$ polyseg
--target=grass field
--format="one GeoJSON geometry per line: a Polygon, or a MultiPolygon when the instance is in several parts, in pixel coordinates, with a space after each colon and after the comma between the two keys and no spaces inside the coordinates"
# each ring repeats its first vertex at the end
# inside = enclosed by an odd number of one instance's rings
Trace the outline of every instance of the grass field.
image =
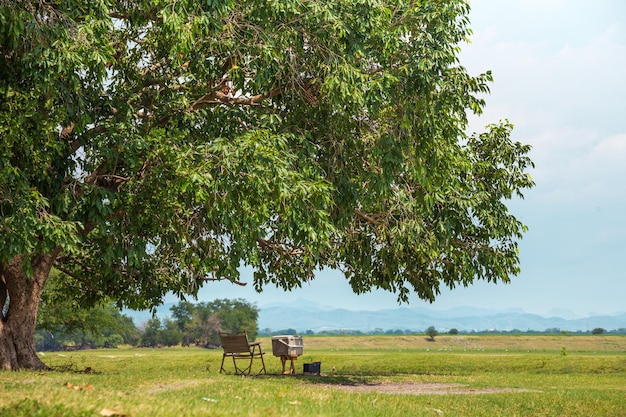
{"type": "Polygon", "coordinates": [[[248,377],[220,374],[221,351],[192,348],[137,349],[128,348],[46,353],[42,359],[56,371],[0,373],[0,416],[32,417],[123,416],[143,417],[218,416],[517,416],[626,416],[626,336],[489,336],[445,335],[430,343],[422,336],[304,337],[305,349],[297,364],[298,376],[282,376],[280,360],[271,355],[271,339],[261,338],[268,376],[248,377]],[[302,376],[302,364],[321,361],[322,376],[302,376]]]}

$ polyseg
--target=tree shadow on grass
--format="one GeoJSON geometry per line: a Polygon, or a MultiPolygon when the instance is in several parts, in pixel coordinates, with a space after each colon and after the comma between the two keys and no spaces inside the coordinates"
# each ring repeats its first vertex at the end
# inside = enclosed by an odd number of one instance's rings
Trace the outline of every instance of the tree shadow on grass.
{"type": "Polygon", "coordinates": [[[331,385],[353,386],[372,385],[378,384],[381,376],[379,375],[296,375],[295,377],[310,384],[331,385]]]}

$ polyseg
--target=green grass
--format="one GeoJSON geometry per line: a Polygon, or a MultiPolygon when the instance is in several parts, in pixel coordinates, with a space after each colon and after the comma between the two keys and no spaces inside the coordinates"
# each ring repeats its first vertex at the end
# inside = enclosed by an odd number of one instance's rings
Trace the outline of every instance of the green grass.
{"type": "Polygon", "coordinates": [[[30,417],[35,416],[58,417],[99,416],[104,408],[134,417],[175,416],[467,416],[626,416],[626,337],[620,336],[440,336],[432,343],[419,336],[305,337],[305,354],[298,359],[296,368],[301,374],[303,362],[322,361],[322,376],[281,376],[281,361],[271,355],[271,340],[261,338],[269,376],[247,378],[220,374],[221,351],[196,348],[134,349],[111,349],[46,353],[42,359],[57,371],[0,373],[0,416],[30,417]],[[419,388],[425,384],[454,384],[463,393],[443,394],[393,394],[358,390],[372,385],[419,388]]]}

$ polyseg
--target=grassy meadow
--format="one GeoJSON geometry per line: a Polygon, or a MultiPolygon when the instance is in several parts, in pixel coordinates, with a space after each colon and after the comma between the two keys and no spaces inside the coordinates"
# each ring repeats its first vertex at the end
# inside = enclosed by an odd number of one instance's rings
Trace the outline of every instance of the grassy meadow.
{"type": "MultiPolygon", "coordinates": [[[[0,373],[0,416],[30,417],[127,416],[139,417],[220,416],[486,416],[606,416],[615,417],[626,416],[626,336],[462,335],[437,336],[434,342],[418,336],[304,336],[304,354],[296,363],[297,376],[283,376],[280,359],[272,356],[270,338],[259,338],[265,353],[268,376],[245,377],[219,373],[222,351],[192,347],[153,349],[126,348],[44,353],[43,359],[54,371],[0,373]],[[302,376],[303,363],[321,362],[322,376],[302,376]]],[[[232,371],[232,362],[227,362],[226,369],[232,371]]]]}

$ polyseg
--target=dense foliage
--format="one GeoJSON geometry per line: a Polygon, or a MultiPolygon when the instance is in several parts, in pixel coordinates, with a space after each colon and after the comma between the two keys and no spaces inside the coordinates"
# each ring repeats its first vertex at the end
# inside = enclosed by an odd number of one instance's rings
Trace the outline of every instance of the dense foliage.
{"type": "Polygon", "coordinates": [[[63,289],[83,306],[114,298],[119,304],[141,309],[160,303],[165,293],[194,294],[205,281],[226,279],[238,283],[242,264],[254,269],[253,285],[259,290],[270,284],[289,289],[313,278],[316,269],[339,268],[358,294],[378,287],[398,294],[399,300],[408,301],[411,292],[432,302],[442,286],[468,285],[476,279],[507,282],[520,271],[517,243],[526,227],[507,211],[506,201],[534,184],[525,171],[533,165],[527,156],[530,147],[510,140],[512,125],[506,122],[488,127],[484,133],[466,134],[468,112],[481,113],[492,74],[470,75],[458,61],[459,45],[469,37],[468,5],[464,0],[415,2],[406,0],[314,1],[67,0],[63,1],[0,1],[0,336],[0,365],[5,369],[41,367],[31,342],[39,298],[52,266],[64,272],[63,289]]]}
{"type": "Polygon", "coordinates": [[[109,347],[117,347],[121,345],[138,345],[141,334],[130,317],[120,314],[119,310],[112,304],[106,304],[101,306],[59,312],[58,307],[54,307],[56,316],[49,316],[51,312],[47,309],[42,312],[35,335],[35,343],[37,351],[109,347]]]}
{"type": "Polygon", "coordinates": [[[59,284],[63,275],[53,270],[42,295],[37,323],[37,329],[35,335],[35,344],[38,351],[49,350],[57,350],[71,348],[114,347],[122,344],[137,345],[141,334],[130,316],[124,315],[110,302],[88,307],[83,307],[74,299],[67,297],[59,284]]]}

